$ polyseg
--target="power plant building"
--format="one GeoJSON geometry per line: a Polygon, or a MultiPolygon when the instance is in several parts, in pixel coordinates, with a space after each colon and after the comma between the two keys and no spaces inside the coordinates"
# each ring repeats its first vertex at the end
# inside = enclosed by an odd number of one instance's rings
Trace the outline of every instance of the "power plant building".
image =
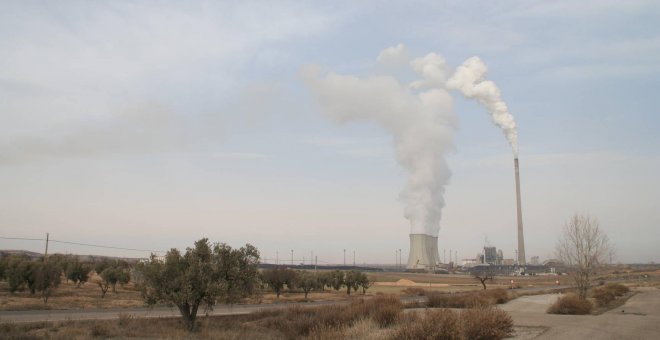
{"type": "Polygon", "coordinates": [[[485,263],[490,264],[497,264],[497,251],[496,247],[484,247],[484,249],[485,263]]]}

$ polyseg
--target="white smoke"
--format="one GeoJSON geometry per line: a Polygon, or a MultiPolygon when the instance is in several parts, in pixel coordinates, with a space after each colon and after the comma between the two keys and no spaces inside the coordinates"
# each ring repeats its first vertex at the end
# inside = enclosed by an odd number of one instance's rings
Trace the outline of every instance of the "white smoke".
{"type": "MultiPolygon", "coordinates": [[[[400,196],[405,205],[405,216],[411,223],[411,233],[437,236],[440,228],[441,211],[445,204],[443,196],[451,174],[445,159],[447,152],[453,149],[453,137],[456,126],[456,119],[453,109],[453,99],[444,87],[445,67],[444,59],[436,54],[430,54],[423,58],[416,59],[407,66],[423,77],[408,85],[391,75],[384,75],[360,77],[323,71],[317,66],[309,66],[304,68],[301,73],[304,80],[319,103],[323,112],[330,118],[339,123],[358,121],[367,121],[376,123],[391,134],[395,150],[397,162],[408,172],[408,181],[400,196]]],[[[381,62],[385,59],[391,61],[407,55],[403,44],[382,52],[379,58],[381,62]]]]}
{"type": "Polygon", "coordinates": [[[424,57],[415,59],[410,63],[413,69],[425,79],[422,80],[414,81],[410,86],[415,89],[420,89],[430,87],[444,87],[446,79],[447,69],[447,65],[445,59],[441,56],[435,53],[429,53],[424,57]]]}
{"type": "Polygon", "coordinates": [[[447,88],[460,91],[466,97],[475,100],[487,108],[494,123],[501,128],[512,148],[513,153],[517,158],[518,152],[517,129],[515,119],[509,112],[506,104],[501,98],[500,90],[494,82],[483,79],[487,71],[487,66],[476,56],[468,59],[460,66],[456,70],[452,77],[447,82],[447,88]]]}

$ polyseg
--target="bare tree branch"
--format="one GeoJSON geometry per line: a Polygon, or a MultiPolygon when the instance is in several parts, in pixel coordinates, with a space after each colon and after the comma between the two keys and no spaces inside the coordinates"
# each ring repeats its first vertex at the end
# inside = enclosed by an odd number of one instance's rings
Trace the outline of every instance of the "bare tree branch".
{"type": "Polygon", "coordinates": [[[590,280],[600,267],[610,258],[613,253],[613,249],[609,242],[609,239],[599,227],[599,220],[580,214],[574,214],[566,224],[556,247],[556,255],[565,265],[569,267],[581,299],[586,299],[588,289],[590,285],[590,280]]]}

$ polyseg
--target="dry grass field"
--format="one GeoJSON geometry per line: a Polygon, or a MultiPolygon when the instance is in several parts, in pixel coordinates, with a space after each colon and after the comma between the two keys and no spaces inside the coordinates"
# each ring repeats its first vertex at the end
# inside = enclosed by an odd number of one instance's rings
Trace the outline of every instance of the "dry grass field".
{"type": "Polygon", "coordinates": [[[94,273],[88,282],[78,288],[73,282],[67,282],[63,279],[61,283],[53,292],[46,305],[38,294],[31,295],[28,290],[21,292],[9,293],[7,282],[0,282],[0,310],[19,310],[42,309],[72,309],[95,308],[116,308],[139,307],[145,305],[139,293],[131,283],[123,286],[117,285],[115,294],[110,289],[105,297],[101,299],[101,291],[96,282],[101,279],[94,273]]]}
{"type": "Polygon", "coordinates": [[[491,335],[488,339],[500,339],[512,333],[512,319],[502,310],[490,308],[468,309],[460,312],[444,309],[404,312],[404,306],[396,296],[379,296],[368,300],[357,299],[349,304],[308,307],[293,306],[280,310],[269,310],[246,315],[199,317],[196,332],[186,332],[180,318],[163,318],[139,319],[127,314],[121,314],[118,320],[43,322],[19,324],[0,324],[0,333],[6,339],[25,339],[40,338],[63,339],[114,338],[213,339],[376,339],[381,340],[439,338],[478,338],[471,335],[487,332],[491,335]]]}
{"type": "MultiPolygon", "coordinates": [[[[124,286],[117,285],[117,294],[110,291],[102,299],[100,289],[96,283],[100,278],[93,274],[89,282],[79,287],[63,280],[45,306],[38,294],[32,295],[25,291],[12,294],[8,292],[7,282],[0,282],[0,310],[68,309],[103,308],[125,308],[146,306],[140,294],[131,283],[124,286]]],[[[367,290],[366,296],[385,294],[408,295],[404,291],[411,287],[419,287],[431,292],[447,292],[451,293],[482,290],[480,283],[469,275],[453,274],[436,274],[393,272],[369,272],[367,277],[375,283],[367,290]]],[[[521,287],[546,287],[552,290],[558,278],[563,284],[570,284],[570,278],[566,276],[524,276],[508,277],[500,276],[488,284],[488,288],[509,288],[511,278],[521,287]]],[[[636,271],[610,270],[599,277],[603,279],[627,281],[630,286],[643,286],[660,287],[660,270],[636,271]]],[[[251,304],[264,304],[305,301],[304,296],[301,292],[283,292],[279,299],[270,291],[263,291],[262,293],[244,302],[251,304]]],[[[364,295],[360,292],[354,292],[348,297],[345,289],[337,291],[327,289],[321,292],[309,292],[308,301],[336,301],[359,298],[364,295]]]]}

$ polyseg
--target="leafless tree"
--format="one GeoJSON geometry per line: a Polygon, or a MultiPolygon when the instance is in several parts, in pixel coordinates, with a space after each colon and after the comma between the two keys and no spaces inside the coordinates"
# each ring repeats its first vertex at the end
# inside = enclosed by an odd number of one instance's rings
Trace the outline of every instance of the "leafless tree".
{"type": "Polygon", "coordinates": [[[488,267],[473,271],[472,275],[475,279],[479,280],[482,285],[484,290],[488,289],[487,288],[486,283],[488,281],[494,281],[495,276],[492,267],[489,265],[488,267]]]}
{"type": "Polygon", "coordinates": [[[597,271],[607,260],[613,254],[613,249],[606,234],[600,229],[598,220],[587,215],[574,214],[564,227],[563,233],[558,242],[556,249],[556,255],[570,270],[581,299],[586,299],[591,279],[597,271]]]}

